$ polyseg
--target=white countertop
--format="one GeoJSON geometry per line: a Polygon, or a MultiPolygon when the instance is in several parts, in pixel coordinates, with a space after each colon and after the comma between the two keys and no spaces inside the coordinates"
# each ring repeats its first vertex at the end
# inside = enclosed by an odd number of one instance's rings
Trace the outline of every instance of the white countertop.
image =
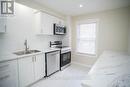
{"type": "Polygon", "coordinates": [[[42,52],[32,53],[33,54],[20,55],[20,56],[13,54],[15,52],[3,53],[5,54],[0,54],[0,62],[4,62],[13,60],[25,57],[30,56],[36,55],[48,52],[59,50],[59,49],[52,48],[48,48],[43,50],[38,50],[42,52]]]}

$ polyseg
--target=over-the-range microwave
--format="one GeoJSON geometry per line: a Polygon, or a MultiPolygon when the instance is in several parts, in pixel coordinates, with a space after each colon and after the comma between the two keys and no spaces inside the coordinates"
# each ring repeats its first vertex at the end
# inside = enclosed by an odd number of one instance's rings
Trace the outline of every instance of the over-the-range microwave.
{"type": "Polygon", "coordinates": [[[53,27],[54,25],[54,35],[64,35],[66,32],[66,27],[65,26],[54,23],[53,27]]]}

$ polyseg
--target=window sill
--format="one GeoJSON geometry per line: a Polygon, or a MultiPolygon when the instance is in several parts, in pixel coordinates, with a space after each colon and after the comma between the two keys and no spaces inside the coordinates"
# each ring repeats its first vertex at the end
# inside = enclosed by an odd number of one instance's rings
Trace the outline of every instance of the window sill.
{"type": "Polygon", "coordinates": [[[74,52],[75,55],[84,56],[93,58],[97,58],[97,54],[90,54],[77,52],[74,52]]]}

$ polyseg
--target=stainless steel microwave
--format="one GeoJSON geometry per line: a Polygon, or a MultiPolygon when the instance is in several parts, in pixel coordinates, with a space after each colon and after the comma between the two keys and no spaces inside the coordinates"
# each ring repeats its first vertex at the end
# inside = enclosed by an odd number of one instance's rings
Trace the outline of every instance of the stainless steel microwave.
{"type": "Polygon", "coordinates": [[[54,35],[64,35],[66,32],[66,27],[58,24],[54,24],[53,27],[54,25],[54,35]]]}

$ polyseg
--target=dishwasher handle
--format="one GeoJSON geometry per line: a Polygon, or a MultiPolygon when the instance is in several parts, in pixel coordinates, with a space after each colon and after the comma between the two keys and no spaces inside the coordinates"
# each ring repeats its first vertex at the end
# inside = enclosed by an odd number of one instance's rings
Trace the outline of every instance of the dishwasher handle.
{"type": "Polygon", "coordinates": [[[56,52],[52,52],[46,53],[49,55],[53,55],[60,54],[60,52],[58,51],[54,51],[56,52]]]}

